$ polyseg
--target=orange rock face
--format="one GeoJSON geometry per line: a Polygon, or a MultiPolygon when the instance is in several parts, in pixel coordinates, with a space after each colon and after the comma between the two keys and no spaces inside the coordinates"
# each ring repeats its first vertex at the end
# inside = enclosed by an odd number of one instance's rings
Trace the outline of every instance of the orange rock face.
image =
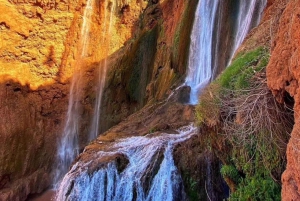
{"type": "Polygon", "coordinates": [[[10,1],[0,0],[0,7],[1,11],[0,18],[0,130],[1,149],[0,154],[0,200],[25,200],[28,194],[40,192],[51,183],[49,172],[55,155],[55,145],[57,136],[62,128],[67,103],[68,87],[57,82],[65,48],[64,43],[74,17],[76,1],[72,1],[68,4],[64,2],[50,1],[10,1]]]}
{"type": "Polygon", "coordinates": [[[60,67],[63,53],[65,51],[64,42],[73,18],[73,14],[74,8],[69,7],[71,4],[75,5],[77,1],[72,1],[69,5],[62,2],[57,3],[49,1],[42,2],[34,1],[10,1],[0,0],[0,9],[4,11],[0,15],[0,30],[1,34],[0,39],[0,75],[9,75],[23,85],[29,84],[31,89],[37,89],[39,86],[54,83],[60,67]]]}
{"type": "MultiPolygon", "coordinates": [[[[11,0],[13,1],[0,0],[0,60],[0,140],[1,144],[0,157],[0,200],[25,200],[29,194],[40,192],[51,185],[51,178],[50,174],[55,159],[57,142],[60,138],[65,121],[69,95],[69,84],[75,70],[80,70],[83,75],[81,81],[83,90],[93,87],[99,62],[123,46],[125,41],[132,37],[140,14],[147,5],[144,1],[138,2],[134,1],[130,3],[130,9],[124,14],[119,13],[126,5],[119,2],[113,9],[109,1],[101,1],[99,5],[94,5],[94,10],[90,23],[91,29],[89,34],[88,56],[84,58],[80,56],[82,49],[82,42],[81,30],[86,2],[74,0],[69,1],[11,0]],[[106,34],[110,37],[103,38],[101,33],[109,28],[109,24],[105,18],[112,18],[111,35],[106,34]]],[[[86,97],[81,97],[81,103],[85,105],[81,130],[89,123],[91,113],[88,109],[93,107],[93,102],[85,100],[86,97]]],[[[92,91],[89,95],[93,95],[96,91],[92,91]]]]}
{"type": "Polygon", "coordinates": [[[81,134],[80,139],[82,148],[86,141],[85,137],[90,123],[96,96],[98,73],[102,71],[99,67],[107,59],[108,71],[103,104],[105,118],[101,117],[103,122],[108,122],[104,130],[117,123],[149,102],[162,99],[173,84],[181,79],[185,72],[189,42],[189,38],[196,1],[181,1],[165,0],[157,1],[133,0],[123,1],[102,0],[94,2],[92,15],[88,20],[90,28],[86,39],[88,43],[86,53],[82,57],[82,51],[84,47],[82,31],[84,12],[87,2],[83,0],[60,1],[48,0],[0,0],[0,15],[0,140],[2,144],[0,152],[0,200],[25,200],[29,194],[39,193],[51,184],[51,178],[50,173],[55,159],[57,143],[61,136],[65,121],[69,97],[70,83],[75,72],[82,75],[79,81],[81,88],[79,100],[82,105],[80,127],[81,134]],[[135,100],[139,95],[141,100],[135,100]],[[135,78],[137,72],[139,79],[135,78]]]}
{"type": "Polygon", "coordinates": [[[287,149],[287,167],[282,177],[282,200],[286,200],[288,201],[300,199],[300,153],[300,124],[299,120],[300,104],[300,93],[299,89],[300,73],[299,66],[300,68],[300,51],[299,47],[300,43],[300,0],[295,0],[291,1],[282,1],[283,4],[287,2],[286,7],[277,2],[278,7],[284,10],[280,20],[278,31],[274,39],[272,46],[271,58],[267,70],[268,85],[279,102],[294,103],[294,111],[295,123],[287,149]]]}

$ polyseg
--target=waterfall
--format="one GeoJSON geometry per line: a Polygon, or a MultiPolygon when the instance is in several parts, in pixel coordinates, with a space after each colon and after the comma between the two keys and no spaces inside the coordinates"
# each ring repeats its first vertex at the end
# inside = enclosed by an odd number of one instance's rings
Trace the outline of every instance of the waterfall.
{"type": "MultiPolygon", "coordinates": [[[[84,159],[80,159],[64,177],[59,188],[56,200],[136,200],[141,201],[182,200],[186,199],[181,177],[174,163],[173,152],[175,145],[188,139],[198,131],[194,126],[190,125],[177,130],[177,134],[150,134],[146,136],[124,138],[113,142],[102,142],[95,140],[91,145],[95,147],[99,146],[99,150],[93,149],[94,153],[85,153],[88,157],[84,159]],[[120,164],[116,159],[117,155],[124,157],[128,162],[124,168],[120,170],[120,164]]],[[[213,60],[218,55],[215,38],[221,37],[220,22],[218,13],[220,4],[226,1],[218,0],[199,0],[192,32],[191,39],[188,73],[185,84],[191,87],[190,104],[197,104],[199,91],[212,80],[213,69],[218,67],[213,60]]],[[[78,85],[74,77],[71,88],[67,122],[64,132],[65,136],[62,141],[62,154],[59,158],[62,164],[68,168],[71,162],[78,153],[77,135],[73,136],[78,130],[78,104],[75,97],[78,85]],[[70,153],[68,153],[70,143],[70,153]]],[[[227,47],[232,56],[251,28],[258,23],[261,12],[265,4],[255,0],[250,1],[241,1],[237,4],[239,8],[235,24],[234,41],[227,47]]],[[[94,139],[98,133],[101,102],[108,60],[104,59],[99,66],[98,86],[92,122],[89,133],[90,139],[94,139]]],[[[112,25],[112,14],[118,4],[108,1],[104,1],[110,9],[110,14],[105,13],[102,43],[109,48],[112,25]]],[[[84,25],[86,30],[82,31],[82,39],[87,40],[82,46],[84,52],[88,48],[89,15],[85,13],[84,25]]],[[[87,56],[86,52],[82,53],[82,57],[87,56]]],[[[206,186],[209,191],[211,186],[206,186]]]]}
{"type": "Polygon", "coordinates": [[[81,56],[82,58],[87,56],[87,52],[89,44],[89,36],[91,21],[92,16],[93,12],[94,0],[88,0],[84,12],[83,18],[83,22],[81,32],[81,47],[82,45],[81,56]]]}
{"type": "MultiPolygon", "coordinates": [[[[216,60],[221,52],[214,52],[215,49],[218,49],[218,42],[221,38],[214,38],[214,33],[216,33],[216,37],[222,37],[222,34],[227,34],[222,32],[220,25],[221,19],[221,15],[218,14],[218,9],[224,3],[220,0],[213,1],[209,0],[201,0],[198,4],[195,16],[195,19],[191,36],[191,43],[189,52],[188,71],[185,83],[186,85],[191,87],[190,98],[190,104],[197,104],[198,100],[198,96],[201,91],[212,79],[212,73],[219,67],[217,62],[213,61],[214,57],[216,60]]],[[[226,63],[230,62],[236,50],[241,44],[250,30],[259,23],[262,12],[266,4],[266,0],[258,0],[244,1],[240,0],[237,2],[238,6],[238,11],[237,16],[234,22],[235,26],[233,43],[227,46],[220,50],[225,52],[230,51],[229,59],[226,63]]]]}
{"type": "Polygon", "coordinates": [[[89,159],[90,162],[77,162],[65,177],[62,182],[56,199],[60,201],[67,200],[83,200],[108,201],[112,200],[125,201],[131,200],[144,201],[162,201],[185,200],[185,195],[181,177],[174,163],[173,156],[173,149],[176,144],[186,140],[198,132],[194,125],[189,125],[178,130],[178,134],[162,134],[158,135],[150,134],[146,136],[125,138],[115,142],[116,143],[106,145],[106,148],[93,155],[94,158],[89,159]],[[112,161],[106,164],[96,163],[99,165],[98,170],[91,172],[90,169],[94,160],[101,158],[107,158],[116,154],[125,156],[129,162],[125,168],[120,172],[115,161],[112,161]]]}
{"type": "Polygon", "coordinates": [[[231,58],[229,62],[230,62],[235,52],[242,43],[246,36],[253,27],[257,26],[260,21],[263,10],[266,6],[267,0],[251,0],[251,1],[247,3],[243,2],[245,1],[239,2],[238,17],[235,30],[236,30],[235,37],[232,50],[231,58]]]}
{"type": "Polygon", "coordinates": [[[189,61],[189,65],[188,74],[186,80],[186,84],[191,87],[190,100],[190,104],[196,104],[198,101],[198,91],[211,81],[210,80],[212,75],[212,68],[211,70],[212,62],[213,34],[215,21],[219,0],[213,0],[215,1],[207,0],[200,0],[197,7],[194,24],[191,36],[191,40],[189,61]]]}
{"type": "MultiPolygon", "coordinates": [[[[104,87],[106,79],[107,65],[108,67],[107,60],[107,53],[109,52],[106,52],[106,57],[105,55],[104,61],[99,64],[98,75],[97,93],[96,100],[94,108],[94,113],[93,117],[89,134],[89,141],[91,141],[96,138],[99,132],[100,124],[99,126],[100,119],[100,115],[101,101],[104,89],[104,87]]],[[[107,20],[107,13],[105,12],[104,20],[103,29],[104,30],[102,36],[101,44],[107,46],[109,49],[111,39],[110,34],[111,36],[112,25],[113,19],[113,15],[116,6],[114,2],[107,1],[107,3],[106,7],[110,9],[109,19],[107,20]]]]}
{"type": "MultiPolygon", "coordinates": [[[[63,131],[62,139],[58,142],[58,146],[56,162],[54,172],[55,170],[53,182],[55,188],[57,188],[60,180],[63,176],[68,170],[71,164],[79,153],[78,134],[80,119],[81,118],[79,113],[80,109],[80,83],[81,73],[78,63],[75,67],[75,71],[72,80],[71,79],[70,95],[67,113],[66,122],[63,131]]],[[[80,42],[81,52],[77,59],[81,61],[85,57],[87,57],[87,54],[89,42],[89,36],[91,20],[92,15],[93,11],[93,0],[88,0],[84,11],[83,22],[81,32],[81,38],[80,42]]]]}

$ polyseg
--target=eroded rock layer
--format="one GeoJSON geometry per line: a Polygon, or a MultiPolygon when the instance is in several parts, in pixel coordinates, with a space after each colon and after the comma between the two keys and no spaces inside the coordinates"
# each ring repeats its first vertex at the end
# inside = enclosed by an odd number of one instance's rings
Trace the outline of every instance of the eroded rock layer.
{"type": "Polygon", "coordinates": [[[277,9],[279,9],[283,12],[278,25],[278,31],[274,36],[272,46],[271,58],[267,69],[268,85],[277,99],[277,100],[286,104],[294,104],[294,117],[295,123],[287,149],[287,167],[282,177],[282,200],[300,200],[300,194],[299,189],[300,185],[299,146],[300,148],[299,140],[300,134],[299,130],[300,126],[299,122],[300,102],[300,96],[298,83],[300,79],[299,62],[299,49],[300,39],[299,35],[300,19],[300,1],[296,0],[291,1],[283,1],[279,2],[275,1],[277,4],[277,9]]]}
{"type": "Polygon", "coordinates": [[[75,13],[75,7],[78,1],[72,1],[68,4],[62,1],[0,1],[1,14],[0,19],[0,104],[0,140],[2,144],[0,154],[0,200],[25,200],[28,194],[40,192],[50,185],[49,171],[55,154],[55,144],[63,122],[63,116],[67,102],[68,86],[58,82],[58,76],[62,62],[63,54],[65,50],[64,42],[66,38],[75,13]]]}
{"type": "Polygon", "coordinates": [[[81,107],[79,112],[81,116],[79,128],[80,132],[80,148],[87,144],[87,135],[96,99],[99,67],[104,61],[108,63],[108,75],[104,94],[102,110],[106,118],[101,117],[101,132],[105,130],[141,108],[150,101],[162,99],[173,84],[183,79],[185,71],[189,44],[189,36],[193,20],[193,15],[197,0],[189,1],[174,1],[168,0],[160,1],[113,1],[105,0],[95,1],[89,27],[87,56],[83,58],[80,54],[82,50],[82,30],[84,12],[87,2],[83,1],[10,1],[0,0],[0,8],[4,11],[0,15],[0,115],[5,118],[0,118],[0,140],[3,144],[0,154],[0,200],[25,200],[28,195],[41,192],[51,184],[51,171],[55,159],[58,141],[61,137],[66,118],[69,96],[70,84],[74,72],[80,72],[82,76],[79,81],[81,87],[79,100],[81,107]],[[101,35],[105,30],[110,32],[105,37],[101,35]]]}
{"type": "MultiPolygon", "coordinates": [[[[87,2],[79,0],[63,1],[17,0],[0,0],[0,17],[0,140],[2,144],[0,152],[0,200],[25,200],[28,194],[41,192],[51,184],[50,173],[56,153],[57,140],[60,139],[65,121],[69,96],[70,81],[76,68],[80,70],[83,75],[81,79],[82,91],[80,102],[82,106],[80,132],[81,147],[85,146],[87,133],[95,102],[97,78],[95,76],[99,70],[99,65],[106,59],[109,66],[103,99],[100,132],[107,130],[144,106],[165,99],[174,87],[183,81],[186,69],[190,33],[197,0],[162,0],[116,1],[100,0],[95,3],[89,36],[88,56],[80,60],[82,19],[87,2]],[[97,34],[110,25],[104,23],[108,15],[113,15],[111,33],[103,44],[103,36],[97,34]],[[116,3],[113,11],[113,3],[116,3]]],[[[298,81],[300,77],[298,68],[299,52],[300,0],[269,0],[261,25],[252,31],[239,51],[246,51],[262,45],[272,49],[270,62],[267,69],[268,85],[278,100],[294,106],[295,116],[295,124],[288,147],[287,155],[288,159],[287,169],[282,178],[283,185],[282,200],[300,200],[299,153],[299,125],[300,99],[298,81]]],[[[143,109],[140,113],[107,132],[101,139],[109,140],[134,134],[141,135],[154,131],[173,129],[191,122],[191,108],[175,103],[155,112],[161,117],[154,118],[150,107],[143,109]],[[174,114],[169,123],[160,123],[174,114]],[[176,115],[183,116],[184,122],[180,119],[176,119],[176,115]],[[138,133],[131,133],[134,129],[138,133]],[[147,121],[146,115],[150,116],[147,121]]],[[[221,47],[229,43],[229,36],[224,36],[221,47]]],[[[220,64],[223,66],[227,52],[220,56],[220,64]]],[[[89,145],[88,150],[92,150],[93,145],[89,145]]],[[[188,89],[184,89],[183,93],[188,93],[188,89]]],[[[224,11],[229,9],[224,6],[224,11]]]]}

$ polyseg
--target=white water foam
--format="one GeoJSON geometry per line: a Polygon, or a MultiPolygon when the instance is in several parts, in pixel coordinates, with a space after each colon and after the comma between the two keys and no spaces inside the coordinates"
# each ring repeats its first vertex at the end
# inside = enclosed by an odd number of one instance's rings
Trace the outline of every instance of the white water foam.
{"type": "Polygon", "coordinates": [[[150,134],[142,137],[132,137],[123,139],[111,144],[109,150],[101,151],[94,155],[96,158],[115,155],[116,153],[125,155],[129,162],[126,168],[120,174],[115,162],[111,162],[93,173],[89,173],[89,169],[93,160],[87,163],[83,164],[79,162],[75,165],[63,179],[61,186],[57,195],[57,200],[61,201],[66,200],[124,201],[132,200],[143,201],[163,201],[185,200],[185,195],[181,177],[174,163],[173,156],[173,149],[176,144],[186,140],[197,133],[197,128],[192,125],[180,128],[177,132],[180,134],[162,134],[154,136],[150,134]]]}

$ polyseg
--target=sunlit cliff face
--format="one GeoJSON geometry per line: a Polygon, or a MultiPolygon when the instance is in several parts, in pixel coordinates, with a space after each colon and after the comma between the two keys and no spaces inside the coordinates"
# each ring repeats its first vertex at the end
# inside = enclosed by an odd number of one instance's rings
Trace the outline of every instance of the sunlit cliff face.
{"type": "MultiPolygon", "coordinates": [[[[95,94],[97,69],[105,58],[110,56],[124,46],[125,41],[131,38],[138,24],[137,22],[143,9],[148,2],[144,1],[125,1],[114,5],[115,1],[102,0],[94,2],[90,20],[88,22],[90,28],[87,34],[87,50],[85,55],[81,54],[83,47],[83,37],[81,31],[84,24],[84,13],[87,2],[79,0],[61,1],[8,1],[0,0],[0,9],[4,12],[0,12],[0,117],[0,140],[3,146],[0,152],[0,181],[3,175],[9,175],[10,181],[5,184],[5,193],[0,188],[0,200],[25,200],[28,194],[40,192],[51,184],[50,173],[56,151],[57,141],[62,132],[68,105],[70,86],[75,70],[79,70],[84,75],[82,79],[83,87],[82,91],[89,89],[88,94],[91,98],[82,100],[87,108],[81,120],[82,128],[86,128],[89,124],[92,105],[95,98],[95,94]],[[103,30],[109,30],[111,34],[104,35],[103,30]]],[[[82,130],[83,135],[87,134],[82,130]]]]}
{"type": "MultiPolygon", "coordinates": [[[[34,89],[41,85],[53,82],[59,71],[63,54],[65,50],[64,44],[63,44],[66,37],[74,15],[71,8],[67,5],[59,3],[55,6],[38,4],[30,1],[21,3],[12,0],[12,2],[1,0],[0,5],[1,10],[5,11],[0,14],[1,18],[0,22],[1,26],[0,42],[0,71],[1,75],[7,75],[24,85],[29,84],[32,89],[34,89]]],[[[70,2],[73,4],[77,2],[70,2]]]]}
{"type": "Polygon", "coordinates": [[[141,12],[146,6],[147,1],[121,1],[117,3],[111,0],[102,0],[94,2],[92,15],[90,24],[91,28],[87,38],[89,44],[87,57],[84,61],[80,61],[79,53],[82,48],[82,35],[80,32],[83,22],[84,9],[86,5],[85,1],[72,0],[67,3],[62,1],[58,2],[52,1],[46,1],[40,2],[35,0],[15,1],[0,0],[0,9],[4,11],[0,13],[0,76],[4,82],[7,79],[12,79],[24,85],[29,85],[31,89],[36,89],[40,86],[44,85],[48,85],[58,81],[66,82],[72,75],[77,62],[81,64],[78,68],[82,68],[87,65],[86,62],[99,62],[123,46],[125,41],[132,37],[135,26],[141,12]],[[109,30],[110,34],[106,34],[104,30],[109,30]],[[112,19],[110,23],[108,19],[112,19]]]}

